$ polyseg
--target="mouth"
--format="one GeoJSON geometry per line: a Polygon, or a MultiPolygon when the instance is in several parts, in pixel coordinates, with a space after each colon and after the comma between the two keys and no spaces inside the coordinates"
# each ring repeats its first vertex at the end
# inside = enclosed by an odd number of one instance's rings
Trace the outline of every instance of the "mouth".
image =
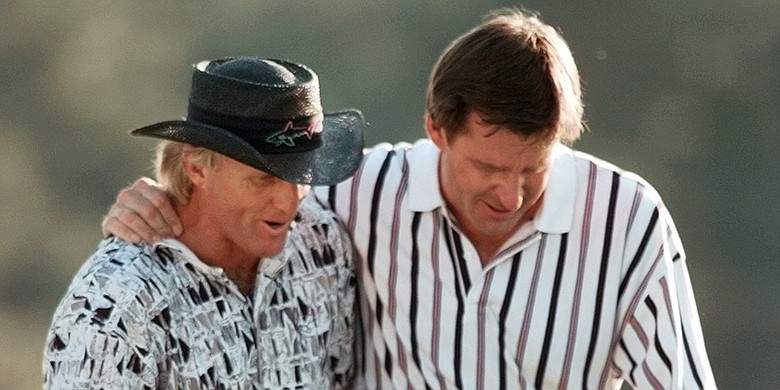
{"type": "Polygon", "coordinates": [[[281,233],[288,230],[289,229],[292,222],[288,221],[283,222],[279,221],[272,221],[266,220],[268,221],[263,221],[270,229],[273,233],[281,233]]]}
{"type": "Polygon", "coordinates": [[[490,204],[485,202],[484,204],[489,214],[495,218],[504,219],[509,218],[515,214],[516,210],[510,210],[503,208],[499,208],[495,207],[490,204]]]}

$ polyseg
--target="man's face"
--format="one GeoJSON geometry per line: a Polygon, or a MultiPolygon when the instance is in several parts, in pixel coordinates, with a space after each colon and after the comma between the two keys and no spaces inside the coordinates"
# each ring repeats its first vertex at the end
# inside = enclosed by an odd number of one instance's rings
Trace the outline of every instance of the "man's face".
{"type": "Polygon", "coordinates": [[[204,204],[201,209],[208,216],[210,224],[215,227],[217,236],[234,250],[258,257],[266,257],[278,254],[284,246],[291,225],[302,199],[310,187],[293,184],[224,156],[215,153],[214,167],[207,170],[202,187],[204,204]]]}
{"type": "Polygon", "coordinates": [[[541,203],[542,195],[547,185],[551,160],[553,140],[539,140],[518,135],[506,129],[484,123],[478,115],[472,112],[465,120],[466,131],[449,140],[442,128],[438,128],[428,120],[429,134],[441,151],[439,171],[441,191],[459,226],[472,241],[502,242],[509,238],[523,223],[533,217],[541,203]]]}

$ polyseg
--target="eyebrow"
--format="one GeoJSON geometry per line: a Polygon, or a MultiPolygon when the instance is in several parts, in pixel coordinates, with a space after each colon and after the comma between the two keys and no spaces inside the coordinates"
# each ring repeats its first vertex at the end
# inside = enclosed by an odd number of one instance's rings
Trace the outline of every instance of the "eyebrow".
{"type": "Polygon", "coordinates": [[[511,169],[504,168],[494,164],[488,162],[477,160],[473,160],[479,165],[485,168],[487,168],[493,170],[504,171],[509,170],[511,169]]]}
{"type": "MultiPolygon", "coordinates": [[[[469,159],[474,163],[482,168],[495,171],[510,171],[513,169],[499,166],[489,162],[478,160],[476,157],[469,159]]],[[[542,158],[537,161],[523,168],[523,171],[533,171],[535,172],[547,167],[551,164],[548,158],[542,158]]]]}

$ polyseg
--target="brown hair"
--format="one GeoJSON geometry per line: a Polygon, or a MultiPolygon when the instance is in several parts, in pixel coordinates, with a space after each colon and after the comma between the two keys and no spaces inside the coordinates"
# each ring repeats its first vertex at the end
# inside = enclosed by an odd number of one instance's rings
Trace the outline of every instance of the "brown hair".
{"type": "Polygon", "coordinates": [[[584,127],[579,75],[568,45],[554,28],[541,22],[536,15],[523,10],[513,8],[499,10],[489,14],[486,21],[452,42],[437,61],[431,75],[426,98],[426,110],[431,119],[452,137],[464,131],[463,126],[467,114],[473,110],[488,124],[505,127],[524,136],[538,135],[544,138],[557,138],[566,143],[571,143],[578,139],[584,127]]]}
{"type": "MultiPolygon", "coordinates": [[[[157,152],[154,165],[155,169],[156,179],[162,186],[165,191],[179,204],[186,204],[189,200],[192,190],[193,183],[185,171],[183,162],[185,157],[185,144],[177,142],[164,140],[160,142],[157,147],[157,152]]],[[[210,167],[214,167],[214,152],[200,147],[193,147],[192,153],[188,153],[190,159],[195,163],[210,167]]]]}

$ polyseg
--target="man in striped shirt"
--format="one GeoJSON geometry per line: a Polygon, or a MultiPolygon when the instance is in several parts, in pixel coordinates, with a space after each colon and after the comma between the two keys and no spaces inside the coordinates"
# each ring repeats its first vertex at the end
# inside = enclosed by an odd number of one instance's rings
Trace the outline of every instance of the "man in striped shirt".
{"type": "MultiPolygon", "coordinates": [[[[365,350],[360,358],[365,387],[372,389],[590,389],[619,388],[623,382],[640,389],[715,388],[687,269],[685,253],[671,217],[656,191],[640,177],[570,147],[583,131],[579,75],[567,44],[556,30],[528,12],[513,9],[498,11],[483,23],[452,42],[435,64],[428,89],[425,125],[429,138],[413,144],[381,144],[368,151],[354,178],[335,186],[313,190],[318,199],[335,211],[350,232],[357,251],[365,350]]],[[[104,222],[104,230],[150,238],[175,225],[176,217],[165,205],[154,211],[151,205],[160,201],[156,188],[138,180],[129,190],[130,196],[113,207],[104,222]],[[158,215],[141,223],[138,215],[158,215]],[[125,209],[126,218],[118,218],[118,209],[125,209]]]]}

